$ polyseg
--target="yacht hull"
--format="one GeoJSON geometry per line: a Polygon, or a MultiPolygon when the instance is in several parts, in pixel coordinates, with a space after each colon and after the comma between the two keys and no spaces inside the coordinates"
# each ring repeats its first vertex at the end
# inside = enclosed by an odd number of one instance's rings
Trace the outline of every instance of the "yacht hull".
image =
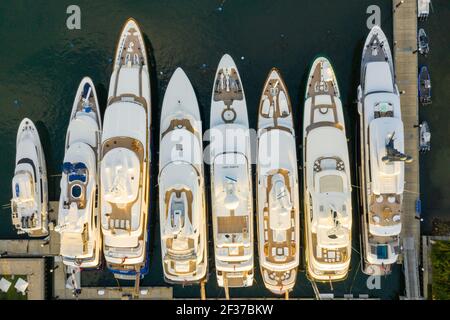
{"type": "Polygon", "coordinates": [[[44,237],[49,234],[48,227],[48,187],[45,157],[38,132],[33,122],[29,119],[25,117],[20,124],[17,135],[16,144],[16,162],[15,173],[12,185],[13,199],[11,200],[12,216],[12,222],[17,230],[18,234],[26,234],[33,238],[44,237]]]}
{"type": "Polygon", "coordinates": [[[151,106],[151,98],[149,72],[149,67],[144,39],[137,22],[133,19],[129,19],[123,27],[117,47],[109,90],[108,104],[105,113],[102,138],[101,173],[101,213],[103,240],[103,249],[107,268],[118,278],[128,280],[134,280],[145,275],[148,271],[149,265],[148,244],[149,234],[148,225],[149,191],[151,106]],[[123,171],[124,165],[131,165],[128,171],[123,171]]]}
{"type": "Polygon", "coordinates": [[[305,224],[305,258],[307,266],[307,275],[310,280],[323,282],[346,280],[351,259],[351,236],[352,220],[350,167],[344,116],[339,89],[334,70],[330,62],[325,57],[319,57],[313,62],[309,75],[306,90],[303,122],[303,176],[305,224]]]}
{"type": "Polygon", "coordinates": [[[402,153],[404,149],[403,124],[401,120],[401,113],[399,93],[395,80],[392,56],[388,41],[380,27],[374,26],[370,32],[365,43],[362,57],[361,70],[361,83],[358,89],[358,112],[360,116],[360,154],[359,173],[361,189],[361,247],[362,271],[369,275],[385,275],[390,273],[392,265],[396,263],[400,249],[400,241],[402,206],[404,178],[404,160],[410,158],[402,153]],[[392,147],[399,159],[386,160],[389,140],[393,140],[392,147]]]}
{"type": "Polygon", "coordinates": [[[270,71],[264,86],[259,108],[258,119],[257,198],[257,232],[260,269],[266,288],[275,294],[281,295],[292,290],[296,281],[299,262],[300,250],[299,192],[295,135],[293,123],[292,109],[287,88],[278,70],[274,68],[270,71]]]}
{"type": "Polygon", "coordinates": [[[159,173],[158,179],[159,193],[159,206],[162,262],[165,282],[184,285],[197,283],[206,280],[208,267],[207,248],[207,228],[205,194],[203,162],[202,137],[202,126],[199,109],[194,90],[188,78],[182,69],[178,68],[173,74],[166,90],[161,111],[159,173]]]}
{"type": "Polygon", "coordinates": [[[232,58],[226,54],[221,59],[215,77],[212,95],[209,137],[211,142],[208,148],[209,161],[211,169],[212,217],[214,239],[216,275],[219,287],[247,287],[252,285],[254,276],[252,180],[251,169],[251,151],[247,109],[246,102],[241,80],[236,66],[232,58]]]}
{"type": "Polygon", "coordinates": [[[101,253],[102,241],[99,222],[98,192],[99,176],[100,135],[102,127],[100,111],[95,87],[91,79],[87,77],[81,81],[77,91],[71,113],[69,125],[66,136],[65,153],[61,183],[61,191],[59,205],[58,225],[55,229],[61,234],[61,254],[64,264],[69,267],[85,269],[98,268],[101,263],[101,253]]]}

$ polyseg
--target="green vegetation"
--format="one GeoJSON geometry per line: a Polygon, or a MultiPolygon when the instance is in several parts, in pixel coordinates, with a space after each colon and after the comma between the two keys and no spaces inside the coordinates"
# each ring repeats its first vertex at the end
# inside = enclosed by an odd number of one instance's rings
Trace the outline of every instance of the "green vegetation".
{"type": "Polygon", "coordinates": [[[432,300],[450,300],[450,241],[435,241],[432,246],[431,254],[432,270],[432,300]]]}
{"type": "Polygon", "coordinates": [[[19,277],[20,278],[24,279],[22,280],[27,280],[27,277],[23,275],[17,275],[13,276],[9,275],[0,275],[0,279],[4,278],[12,283],[12,284],[7,293],[1,292],[0,290],[0,300],[27,300],[27,294],[23,295],[20,293],[18,293],[14,286],[19,277]]]}

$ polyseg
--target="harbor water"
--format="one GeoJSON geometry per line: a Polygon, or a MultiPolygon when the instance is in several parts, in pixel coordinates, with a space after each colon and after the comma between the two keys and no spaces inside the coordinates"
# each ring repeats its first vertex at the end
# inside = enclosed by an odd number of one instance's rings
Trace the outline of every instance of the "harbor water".
{"type": "MultiPolygon", "coordinates": [[[[368,32],[367,21],[373,12],[368,7],[379,9],[381,26],[392,43],[392,0],[354,0],[340,1],[318,0],[252,1],[222,0],[120,1],[116,0],[88,1],[78,0],[77,4],[81,10],[81,30],[71,30],[66,26],[67,8],[72,1],[25,1],[1,0],[0,5],[0,36],[4,43],[0,48],[0,155],[0,204],[8,204],[10,196],[10,183],[14,168],[16,131],[22,117],[28,117],[34,121],[39,131],[45,152],[50,183],[49,188],[51,201],[59,198],[59,176],[64,153],[64,141],[74,96],[80,80],[89,75],[95,83],[103,113],[106,104],[107,90],[112,69],[112,59],[121,27],[128,17],[134,17],[139,23],[146,37],[152,62],[153,163],[156,164],[158,155],[159,115],[164,92],[173,71],[178,67],[183,68],[194,86],[201,110],[204,129],[209,127],[210,104],[213,81],[217,65],[222,55],[227,52],[234,58],[239,69],[247,100],[251,128],[256,128],[258,102],[267,73],[274,66],[280,70],[288,87],[294,109],[297,136],[301,131],[304,93],[309,66],[317,55],[325,55],[330,59],[337,74],[345,114],[352,166],[355,170],[357,109],[355,104],[362,47],[368,32]]],[[[450,206],[447,162],[450,156],[449,130],[444,101],[449,101],[449,90],[445,88],[450,79],[444,70],[450,70],[448,27],[449,8],[446,0],[433,1],[435,10],[425,24],[430,40],[431,52],[427,59],[433,83],[433,105],[421,110],[421,118],[428,121],[432,130],[432,151],[421,158],[422,172],[422,210],[425,221],[447,212],[450,206]]],[[[336,296],[367,294],[371,297],[391,299],[403,294],[401,265],[395,266],[392,275],[383,278],[370,289],[360,268],[359,217],[357,202],[358,183],[353,175],[354,205],[353,251],[351,269],[347,280],[333,284],[321,284],[317,286],[321,293],[332,293],[336,296]]],[[[165,286],[162,273],[157,204],[156,180],[157,168],[154,164],[152,169],[150,265],[150,273],[141,281],[141,286],[165,286]]],[[[118,283],[107,270],[83,272],[82,285],[91,286],[133,285],[125,282],[118,283]]],[[[254,287],[230,290],[231,297],[273,297],[265,287],[257,269],[254,287]]],[[[18,238],[12,227],[9,208],[0,211],[0,239],[18,238]]],[[[216,285],[213,253],[210,249],[210,277],[205,289],[209,298],[224,297],[224,291],[216,285]]],[[[314,292],[302,269],[291,297],[314,297],[314,292]]],[[[199,286],[174,286],[174,297],[200,297],[199,286]]],[[[205,170],[207,181],[209,185],[209,170],[205,170]]]]}
{"type": "Polygon", "coordinates": [[[450,36],[449,31],[450,6],[447,0],[432,1],[433,9],[428,20],[418,24],[418,28],[424,28],[429,38],[430,51],[426,57],[419,57],[419,66],[424,65],[428,66],[432,84],[432,104],[419,107],[420,121],[427,121],[431,129],[431,152],[421,155],[421,171],[420,176],[421,190],[422,215],[424,219],[422,226],[422,232],[428,234],[432,231],[432,223],[435,218],[444,221],[450,221],[450,172],[448,162],[450,158],[450,129],[449,122],[450,118],[446,110],[450,99],[450,36]]]}

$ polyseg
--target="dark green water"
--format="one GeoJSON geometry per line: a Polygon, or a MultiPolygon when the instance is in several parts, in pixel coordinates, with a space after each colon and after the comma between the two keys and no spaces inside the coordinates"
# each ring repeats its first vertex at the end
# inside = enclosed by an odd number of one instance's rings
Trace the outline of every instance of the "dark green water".
{"type": "MultiPolygon", "coordinates": [[[[82,12],[82,29],[73,31],[66,29],[66,9],[73,1],[23,1],[1,0],[0,5],[0,38],[5,43],[0,48],[0,138],[0,204],[8,203],[10,196],[10,182],[13,175],[16,131],[22,117],[29,117],[37,124],[45,150],[49,175],[59,175],[66,129],[75,92],[82,77],[89,75],[96,84],[101,105],[105,105],[115,46],[122,24],[130,15],[138,20],[151,46],[149,50],[153,59],[153,134],[158,134],[159,111],[165,89],[173,71],[179,66],[185,70],[197,92],[205,129],[209,127],[209,107],[215,70],[221,56],[226,52],[233,56],[238,66],[246,95],[251,126],[255,128],[257,108],[264,80],[269,70],[274,66],[280,69],[286,81],[295,110],[298,133],[302,122],[302,105],[306,78],[309,65],[317,54],[324,54],[330,58],[337,74],[344,106],[351,151],[355,155],[356,95],[362,46],[368,31],[366,24],[368,6],[374,4],[381,8],[381,24],[388,37],[392,37],[391,0],[357,0],[335,1],[326,0],[256,1],[221,0],[113,1],[76,1],[82,12]],[[223,2],[223,11],[217,10],[223,2]]],[[[401,269],[397,266],[392,275],[381,279],[381,290],[367,290],[366,277],[362,275],[359,266],[359,218],[355,210],[354,219],[354,248],[351,271],[347,280],[334,285],[334,293],[341,298],[344,293],[365,294],[376,297],[394,298],[403,293],[401,269]]],[[[151,206],[151,227],[153,238],[150,245],[152,261],[149,275],[142,281],[142,285],[163,285],[156,205],[155,199],[151,206]]],[[[252,288],[230,290],[233,297],[270,297],[257,271],[256,283],[252,288]]],[[[83,284],[117,285],[112,275],[105,271],[84,273],[83,284]]],[[[11,226],[9,210],[2,210],[0,216],[0,238],[17,238],[11,226]]],[[[313,290],[302,271],[292,297],[313,297],[313,290]]],[[[212,263],[211,275],[206,294],[210,297],[223,297],[224,291],[217,288],[212,263]]],[[[197,286],[184,288],[176,286],[173,293],[178,297],[199,297],[199,291],[197,286]]],[[[51,200],[58,199],[57,178],[50,185],[51,200]]],[[[331,293],[330,285],[318,285],[322,293],[331,293]]],[[[437,133],[432,137],[437,144],[437,133]]],[[[433,130],[436,125],[430,120],[433,130]]],[[[157,169],[154,165],[153,177],[157,169]]]]}
{"type": "Polygon", "coordinates": [[[432,134],[432,151],[420,156],[421,166],[420,182],[421,186],[422,212],[425,220],[421,230],[426,233],[431,232],[431,223],[433,218],[450,220],[450,172],[449,168],[450,150],[450,131],[448,110],[450,98],[450,37],[449,30],[450,6],[447,0],[432,1],[434,10],[427,21],[419,23],[419,28],[424,28],[429,38],[430,52],[427,57],[419,57],[419,65],[427,65],[431,76],[432,86],[432,105],[419,108],[420,121],[426,120],[430,126],[432,134]]]}

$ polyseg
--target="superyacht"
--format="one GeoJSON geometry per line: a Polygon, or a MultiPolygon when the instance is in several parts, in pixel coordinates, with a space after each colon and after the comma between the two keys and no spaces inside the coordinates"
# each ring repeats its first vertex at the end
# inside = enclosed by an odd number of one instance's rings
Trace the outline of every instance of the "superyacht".
{"type": "Polygon", "coordinates": [[[257,220],[259,261],[261,272],[265,286],[275,294],[285,294],[292,290],[296,282],[300,251],[299,190],[296,144],[292,108],[287,88],[278,70],[274,68],[270,71],[264,86],[258,113],[258,120],[257,193],[257,220]]]}
{"type": "Polygon", "coordinates": [[[20,124],[17,135],[16,142],[16,162],[13,180],[12,181],[12,197],[11,201],[12,223],[19,234],[26,234],[31,237],[44,237],[48,235],[48,192],[46,166],[45,158],[38,132],[33,122],[29,119],[25,117],[20,124]]]}
{"type": "Polygon", "coordinates": [[[362,56],[361,71],[361,83],[358,89],[358,112],[360,116],[360,136],[361,150],[360,169],[362,208],[361,222],[362,226],[362,254],[363,264],[362,268],[365,273],[373,275],[382,275],[390,273],[392,264],[396,263],[400,252],[400,235],[402,228],[403,202],[405,162],[413,161],[411,157],[404,154],[404,128],[401,115],[400,96],[396,83],[392,56],[388,41],[380,27],[374,26],[366,39],[362,56]]]}
{"type": "Polygon", "coordinates": [[[130,18],[126,23],[121,33],[117,48],[109,90],[109,96],[103,123],[100,177],[101,221],[101,227],[103,235],[103,249],[107,266],[114,274],[116,278],[128,280],[137,280],[148,272],[148,210],[149,206],[150,138],[151,111],[149,67],[143,36],[136,21],[130,18]]]}
{"type": "Polygon", "coordinates": [[[161,250],[164,276],[167,282],[183,284],[198,283],[207,277],[207,232],[202,137],[202,126],[198,102],[193,88],[187,76],[181,68],[177,68],[168,84],[164,97],[161,114],[159,166],[158,184],[159,188],[159,207],[161,242],[161,250]]]}
{"type": "Polygon", "coordinates": [[[210,150],[212,217],[215,257],[215,262],[218,285],[222,287],[247,287],[253,285],[254,271],[253,208],[250,135],[246,102],[241,80],[236,66],[231,56],[225,54],[220,61],[214,81],[211,106],[210,128],[210,150]]]}
{"type": "Polygon", "coordinates": [[[100,148],[101,119],[96,91],[91,78],[84,78],[80,83],[73,105],[66,137],[62,177],[60,183],[61,189],[58,216],[58,226],[54,229],[61,234],[60,251],[64,264],[68,267],[85,269],[98,267],[101,261],[101,236],[98,219],[98,163],[100,148]]]}
{"type": "Polygon", "coordinates": [[[352,244],[351,230],[352,226],[351,175],[343,109],[335,73],[329,60],[323,57],[319,57],[313,62],[309,75],[306,90],[303,123],[303,146],[305,227],[307,274],[309,278],[315,281],[335,281],[345,279],[348,273],[351,258],[352,244]]]}

